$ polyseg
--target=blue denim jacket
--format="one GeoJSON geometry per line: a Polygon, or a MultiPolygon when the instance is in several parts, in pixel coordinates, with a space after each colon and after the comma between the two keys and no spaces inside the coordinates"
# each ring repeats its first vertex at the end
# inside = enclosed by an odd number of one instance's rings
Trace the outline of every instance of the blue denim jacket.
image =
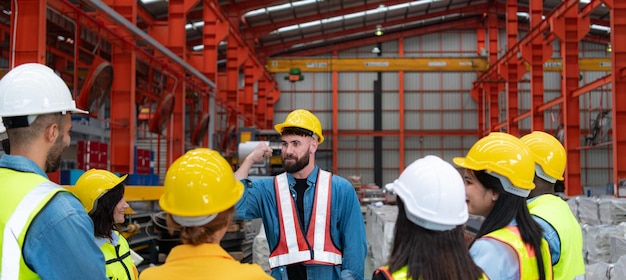
{"type": "MultiPolygon", "coordinates": [[[[32,222],[25,238],[23,252],[25,262],[43,279],[106,279],[104,258],[102,253],[95,243],[93,223],[80,202],[75,196],[67,192],[60,192],[52,198],[49,202],[38,214],[32,222]]],[[[0,159],[0,168],[7,168],[19,171],[35,173],[47,178],[46,174],[31,160],[22,156],[3,155],[0,159]]]]}
{"type": "MultiPolygon", "coordinates": [[[[332,179],[331,223],[330,232],[334,243],[343,254],[342,267],[323,265],[307,265],[307,275],[309,280],[316,279],[324,280],[341,279],[363,279],[364,271],[364,266],[367,250],[365,228],[359,202],[353,187],[346,179],[333,174],[332,179]]],[[[262,218],[270,251],[277,246],[279,238],[279,223],[274,178],[250,178],[242,180],[246,187],[243,196],[236,205],[238,217],[244,219],[262,218]]],[[[319,169],[317,165],[307,179],[308,187],[304,194],[304,207],[305,231],[307,230],[311,216],[315,191],[315,186],[319,169]]],[[[285,266],[274,268],[270,274],[276,279],[287,279],[287,271],[285,266]]],[[[296,195],[294,188],[296,182],[291,174],[287,174],[290,190],[295,201],[296,195]]]]}
{"type": "MultiPolygon", "coordinates": [[[[543,230],[544,230],[543,237],[547,241],[551,255],[552,261],[553,266],[559,261],[560,257],[560,252],[561,246],[559,236],[554,227],[543,219],[535,215],[532,215],[533,219],[538,223],[539,223],[543,230]]],[[[529,203],[537,197],[527,200],[527,203],[529,203]]]]}

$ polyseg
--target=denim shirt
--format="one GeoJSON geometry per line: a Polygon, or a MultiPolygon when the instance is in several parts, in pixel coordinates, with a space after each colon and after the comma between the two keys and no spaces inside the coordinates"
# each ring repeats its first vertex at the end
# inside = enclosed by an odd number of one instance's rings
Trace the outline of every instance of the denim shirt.
{"type": "MultiPolygon", "coordinates": [[[[560,253],[561,245],[558,233],[557,232],[552,225],[543,219],[535,215],[532,215],[533,218],[542,228],[544,230],[543,237],[548,243],[552,261],[552,266],[559,262],[560,257],[560,253]]],[[[527,203],[529,203],[537,197],[527,200],[527,203]]]]}
{"type": "MultiPolygon", "coordinates": [[[[343,257],[342,266],[316,265],[306,265],[308,279],[321,279],[325,280],[340,279],[363,279],[365,258],[367,254],[367,249],[364,223],[359,202],[353,187],[346,179],[333,174],[332,179],[331,223],[330,232],[333,242],[342,253],[343,257]]],[[[266,178],[248,178],[242,180],[246,188],[243,195],[236,205],[237,214],[238,218],[247,219],[262,218],[266,234],[270,252],[276,247],[279,240],[280,222],[278,212],[274,181],[274,177],[266,178]]],[[[308,188],[304,192],[304,228],[305,233],[310,222],[315,194],[315,187],[319,169],[316,165],[314,169],[307,179],[308,188]]],[[[270,274],[276,279],[287,279],[287,271],[285,266],[273,268],[270,274]]],[[[287,174],[289,187],[295,203],[296,195],[294,188],[296,182],[292,174],[287,174]]]]}
{"type": "MultiPolygon", "coordinates": [[[[44,206],[31,223],[25,238],[23,251],[25,263],[43,279],[106,279],[104,256],[95,243],[93,222],[87,214],[79,200],[72,194],[68,192],[59,192],[44,206]]],[[[24,157],[4,154],[0,159],[0,168],[8,168],[18,171],[35,173],[47,178],[46,174],[31,160],[24,157]]],[[[13,258],[17,256],[2,256],[13,258]]]]}

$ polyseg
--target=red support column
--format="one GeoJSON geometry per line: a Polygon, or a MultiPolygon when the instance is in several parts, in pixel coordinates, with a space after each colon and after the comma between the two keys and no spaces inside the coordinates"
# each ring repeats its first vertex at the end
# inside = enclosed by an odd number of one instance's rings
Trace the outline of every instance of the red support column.
{"type": "MultiPolygon", "coordinates": [[[[505,78],[507,82],[507,115],[504,121],[507,125],[507,132],[515,136],[519,135],[518,123],[512,120],[519,114],[518,101],[518,84],[519,76],[518,68],[519,62],[516,56],[511,59],[506,67],[507,73],[505,78]]],[[[517,4],[517,0],[507,0],[506,5],[506,26],[507,46],[514,46],[518,41],[518,35],[517,4]]]]}
{"type": "MultiPolygon", "coordinates": [[[[398,94],[399,102],[399,140],[399,172],[403,171],[406,164],[405,153],[405,98],[404,83],[405,75],[404,71],[399,71],[398,75],[399,77],[399,90],[398,94]]],[[[400,37],[398,40],[398,53],[399,57],[404,57],[404,38],[400,37]]]]}
{"type": "MultiPolygon", "coordinates": [[[[339,143],[338,134],[338,106],[339,102],[338,93],[338,80],[339,80],[337,71],[332,71],[332,101],[333,99],[332,106],[332,171],[335,172],[338,170],[338,141],[339,143]]],[[[338,55],[337,51],[333,51],[333,57],[337,57],[338,55]]]]}
{"type": "MultiPolygon", "coordinates": [[[[522,46],[521,51],[522,57],[530,64],[531,86],[530,91],[531,101],[531,105],[530,109],[532,118],[531,121],[531,131],[545,131],[545,120],[544,113],[537,108],[544,103],[544,74],[543,65],[545,61],[551,57],[552,51],[552,46],[550,42],[544,42],[542,35],[531,39],[531,42],[522,46]]],[[[542,20],[543,12],[543,0],[530,0],[530,22],[532,28],[538,28],[542,20]]]]}
{"type": "MultiPolygon", "coordinates": [[[[168,165],[179,157],[183,155],[185,151],[185,118],[187,117],[185,113],[185,99],[186,83],[184,79],[180,79],[175,86],[175,81],[168,81],[168,89],[174,93],[174,107],[171,120],[172,124],[168,126],[167,133],[167,137],[170,142],[167,151],[168,165]]],[[[186,18],[186,14],[190,3],[196,1],[188,0],[170,0],[168,12],[169,41],[167,47],[178,56],[185,59],[186,43],[186,33],[180,31],[185,30],[186,18]]]]}
{"type": "Polygon", "coordinates": [[[34,62],[39,63],[46,64],[46,12],[47,0],[21,0],[19,1],[11,1],[11,11],[19,11],[19,13],[13,12],[10,17],[11,21],[11,34],[10,45],[15,47],[11,51],[9,58],[9,64],[11,68],[21,64],[34,62]]]}
{"type": "MultiPolygon", "coordinates": [[[[225,39],[228,34],[229,25],[227,21],[222,20],[213,8],[219,6],[216,0],[209,1],[205,1],[202,9],[204,24],[202,41],[204,46],[202,53],[202,71],[207,77],[213,81],[218,81],[218,71],[217,64],[218,54],[217,52],[220,42],[225,39]]],[[[215,123],[217,119],[216,96],[208,95],[204,97],[203,106],[203,112],[210,112],[210,127],[215,127],[215,123]]],[[[206,142],[211,142],[213,130],[209,132],[203,141],[206,142]]],[[[209,89],[214,90],[216,95],[217,95],[220,89],[209,89]]],[[[208,147],[215,148],[210,145],[207,145],[208,147]]]]}
{"type": "Polygon", "coordinates": [[[578,11],[575,9],[569,9],[560,17],[554,20],[551,25],[554,33],[560,40],[560,48],[563,66],[561,84],[561,93],[564,98],[562,110],[563,110],[565,134],[564,146],[567,152],[567,165],[565,175],[566,196],[572,196],[582,194],[581,163],[580,147],[580,106],[579,98],[571,95],[578,88],[579,78],[579,40],[581,36],[579,29],[578,11]]]}
{"type": "Polygon", "coordinates": [[[262,74],[262,69],[252,60],[247,60],[244,64],[244,81],[243,98],[241,99],[240,110],[242,112],[248,116],[244,122],[245,127],[252,127],[255,122],[255,109],[253,105],[254,99],[254,84],[258,81],[262,74]]]}
{"type": "MultiPolygon", "coordinates": [[[[499,122],[498,95],[504,85],[504,83],[490,82],[485,92],[488,114],[488,122],[486,125],[487,130],[482,132],[481,136],[489,133],[499,122]]],[[[488,34],[489,52],[489,61],[491,65],[494,65],[498,59],[498,39],[499,33],[498,22],[498,18],[496,3],[492,1],[487,18],[488,22],[487,30],[488,34]]],[[[485,129],[483,127],[479,129],[485,129]]]]}
{"type": "MultiPolygon", "coordinates": [[[[475,83],[470,92],[473,99],[477,102],[478,122],[478,131],[483,131],[485,126],[486,121],[485,114],[484,115],[485,109],[484,104],[482,98],[484,95],[484,89],[482,88],[483,84],[478,85],[475,83]]],[[[486,27],[483,21],[483,25],[479,26],[476,30],[477,38],[477,55],[481,57],[488,53],[487,49],[486,38],[486,27]]],[[[484,15],[484,19],[488,18],[486,12],[484,15]]],[[[480,77],[480,72],[476,74],[480,77]]]]}
{"type": "Polygon", "coordinates": [[[264,74],[258,82],[257,104],[255,107],[255,125],[261,129],[268,129],[272,127],[264,127],[267,123],[268,92],[269,82],[264,74]]]}
{"type": "Polygon", "coordinates": [[[265,127],[271,129],[272,129],[274,124],[273,125],[274,119],[273,121],[274,111],[274,105],[278,100],[280,96],[280,91],[278,90],[278,86],[274,80],[272,80],[271,85],[272,83],[272,87],[271,91],[268,91],[268,101],[267,108],[266,123],[265,127]]]}
{"type": "MultiPolygon", "coordinates": [[[[134,152],[136,137],[136,63],[137,57],[135,51],[129,48],[120,47],[113,44],[112,64],[114,68],[114,74],[111,95],[111,112],[110,137],[111,161],[111,171],[123,173],[130,173],[134,172],[135,157],[134,152]]],[[[126,0],[124,1],[107,1],[110,6],[131,22],[136,23],[137,9],[137,1],[126,0]]]]}
{"type": "Polygon", "coordinates": [[[231,116],[228,119],[228,127],[238,128],[238,115],[237,110],[239,110],[239,104],[240,102],[238,93],[239,77],[239,70],[245,59],[247,53],[245,48],[241,46],[238,40],[233,36],[229,36],[228,39],[226,69],[226,86],[225,90],[227,106],[230,111],[231,116]]]}
{"type": "Polygon", "coordinates": [[[616,189],[614,193],[618,196],[625,196],[619,190],[618,184],[620,180],[626,180],[626,158],[623,153],[626,153],[626,128],[623,127],[626,122],[626,109],[623,104],[626,104],[626,79],[624,71],[626,68],[626,39],[626,2],[618,0],[604,0],[603,3],[610,8],[611,37],[612,51],[611,62],[612,60],[612,128],[613,156],[613,179],[616,189]]]}

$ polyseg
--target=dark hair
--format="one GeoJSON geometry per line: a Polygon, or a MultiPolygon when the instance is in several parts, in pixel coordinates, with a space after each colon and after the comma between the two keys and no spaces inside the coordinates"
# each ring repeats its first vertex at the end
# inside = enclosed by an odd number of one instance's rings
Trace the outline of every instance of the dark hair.
{"type": "Polygon", "coordinates": [[[388,263],[390,272],[397,271],[408,264],[408,278],[417,279],[480,279],[483,274],[482,269],[475,264],[469,254],[464,237],[464,226],[460,225],[451,230],[445,231],[437,231],[429,230],[413,223],[406,217],[404,202],[398,198],[398,213],[395,228],[394,240],[388,263]]]}
{"type": "Polygon", "coordinates": [[[184,227],[173,220],[170,214],[167,215],[166,220],[167,224],[170,229],[170,234],[173,234],[172,229],[180,231],[181,240],[183,244],[200,245],[206,243],[219,243],[221,240],[212,240],[214,234],[218,231],[229,226],[230,222],[235,211],[234,206],[224,211],[219,213],[213,220],[206,224],[201,226],[184,227]]]}
{"type": "Polygon", "coordinates": [[[120,183],[100,197],[94,205],[94,208],[90,214],[94,224],[94,235],[97,237],[107,238],[111,236],[111,231],[118,228],[114,221],[113,214],[116,206],[123,197],[124,195],[124,184],[120,183]]]}
{"type": "Polygon", "coordinates": [[[283,129],[281,135],[290,135],[305,136],[309,136],[313,137],[314,133],[311,131],[303,128],[297,127],[286,127],[284,128],[283,129]]]}
{"type": "Polygon", "coordinates": [[[539,224],[533,219],[527,207],[526,198],[511,194],[505,191],[500,180],[484,171],[476,171],[468,170],[474,173],[479,182],[487,189],[495,190],[499,195],[494,207],[485,219],[477,233],[476,238],[477,239],[489,233],[504,227],[508,225],[515,218],[523,242],[531,246],[535,253],[540,279],[545,279],[545,274],[541,249],[541,245],[543,230],[539,224]]]}

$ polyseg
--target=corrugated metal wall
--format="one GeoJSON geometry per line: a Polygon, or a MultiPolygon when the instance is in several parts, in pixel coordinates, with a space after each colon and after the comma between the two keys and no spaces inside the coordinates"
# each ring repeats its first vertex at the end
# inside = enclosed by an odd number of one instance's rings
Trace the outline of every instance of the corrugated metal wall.
{"type": "MultiPolygon", "coordinates": [[[[454,157],[464,155],[477,139],[478,123],[477,103],[469,93],[477,74],[466,72],[404,72],[404,85],[399,85],[399,72],[383,72],[382,77],[383,104],[382,115],[383,130],[397,132],[383,138],[383,183],[390,182],[398,177],[400,169],[416,159],[431,154],[437,155],[449,161],[454,157]],[[404,129],[406,133],[404,151],[405,163],[400,162],[400,138],[397,134],[402,116],[405,121],[404,129]],[[399,100],[399,86],[404,89],[404,100],[399,100]],[[404,116],[398,115],[401,105],[405,109],[404,116]]],[[[360,175],[364,184],[374,183],[374,138],[371,134],[374,128],[374,82],[377,78],[377,72],[340,72],[338,76],[338,104],[332,104],[332,73],[304,73],[305,81],[291,83],[283,80],[285,73],[277,74],[282,96],[276,104],[275,123],[281,122],[289,111],[298,108],[305,108],[314,112],[320,119],[328,137],[317,155],[318,165],[325,169],[332,170],[332,141],[338,141],[337,168],[334,172],[342,176],[360,175]],[[337,106],[339,137],[333,140],[330,136],[333,106],[337,106]]],[[[476,35],[472,30],[436,33],[404,38],[404,57],[476,57],[476,35]]],[[[610,146],[606,145],[585,146],[585,137],[581,137],[582,155],[582,178],[584,186],[603,186],[611,181],[612,160],[610,146]]],[[[590,123],[602,108],[611,108],[611,89],[609,85],[581,96],[581,130],[590,131],[590,123]]],[[[560,97],[561,80],[559,72],[544,72],[544,102],[560,97]]],[[[519,99],[520,113],[530,110],[530,76],[526,74],[519,83],[519,99]]],[[[561,114],[558,106],[544,111],[546,131],[554,135],[561,121],[561,114]]],[[[343,51],[337,55],[341,58],[377,57],[371,51],[376,45],[366,45],[343,51]]],[[[581,43],[581,57],[607,57],[606,46],[590,43],[581,43]]],[[[382,57],[398,57],[398,41],[382,42],[382,57]]],[[[581,86],[608,74],[604,72],[581,72],[581,86]]],[[[501,121],[506,117],[506,96],[503,91],[500,95],[501,121]]],[[[527,132],[530,128],[530,118],[520,122],[520,129],[527,132]]],[[[554,41],[554,58],[560,57],[559,42],[554,41]]],[[[506,50],[506,41],[501,39],[499,44],[501,50],[506,50]]],[[[500,32],[502,39],[506,33],[500,32]]]]}

